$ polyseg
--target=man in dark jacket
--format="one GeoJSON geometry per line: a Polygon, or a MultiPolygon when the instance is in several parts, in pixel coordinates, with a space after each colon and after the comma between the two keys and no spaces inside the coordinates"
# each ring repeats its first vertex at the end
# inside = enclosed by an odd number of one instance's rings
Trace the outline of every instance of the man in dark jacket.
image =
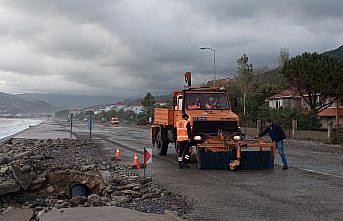
{"type": "Polygon", "coordinates": [[[283,130],[279,125],[272,122],[273,121],[268,119],[266,122],[266,126],[267,126],[264,131],[262,131],[259,135],[259,137],[261,137],[268,133],[271,139],[271,140],[276,142],[276,146],[281,157],[283,164],[282,170],[283,169],[288,169],[288,166],[286,157],[284,151],[284,145],[283,140],[286,139],[286,136],[283,130]]]}

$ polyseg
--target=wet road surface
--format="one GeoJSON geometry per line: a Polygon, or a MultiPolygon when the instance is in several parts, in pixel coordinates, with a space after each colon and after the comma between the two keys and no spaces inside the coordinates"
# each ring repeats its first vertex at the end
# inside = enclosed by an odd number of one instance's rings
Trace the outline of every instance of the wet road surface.
{"type": "MultiPolygon", "coordinates": [[[[187,218],[191,220],[343,220],[343,151],[339,150],[335,153],[330,153],[323,151],[319,151],[311,147],[312,143],[290,141],[285,151],[290,165],[289,170],[284,171],[277,165],[272,170],[252,171],[241,171],[233,172],[225,170],[200,170],[196,168],[196,163],[191,163],[189,169],[180,170],[177,165],[175,152],[173,143],[169,145],[168,155],[164,157],[158,156],[155,148],[153,162],[147,170],[147,174],[152,175],[154,181],[177,192],[189,197],[194,203],[194,208],[187,218]]],[[[95,124],[93,130],[93,141],[103,148],[109,157],[114,156],[117,146],[121,151],[123,164],[132,163],[134,152],[138,153],[141,161],[143,147],[152,147],[150,137],[150,131],[148,127],[128,126],[110,126],[95,124]]],[[[76,123],[74,129],[75,135],[87,137],[88,133],[86,123],[76,123]]],[[[277,155],[277,164],[281,162],[277,155]]]]}

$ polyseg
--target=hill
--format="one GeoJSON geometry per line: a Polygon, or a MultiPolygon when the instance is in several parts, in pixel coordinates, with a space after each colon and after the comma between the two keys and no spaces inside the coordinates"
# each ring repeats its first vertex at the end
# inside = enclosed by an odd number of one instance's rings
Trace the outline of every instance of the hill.
{"type": "Polygon", "coordinates": [[[334,57],[339,59],[343,59],[343,45],[338,48],[330,51],[328,51],[323,53],[323,55],[328,55],[326,56],[334,57]]]}
{"type": "Polygon", "coordinates": [[[19,114],[40,113],[49,113],[54,112],[55,108],[49,104],[43,101],[28,101],[19,97],[19,96],[14,95],[0,92],[0,114],[19,114]]]}
{"type": "Polygon", "coordinates": [[[30,101],[35,101],[40,100],[48,103],[60,109],[80,109],[96,105],[106,104],[110,104],[115,102],[119,99],[118,98],[110,96],[100,96],[78,95],[74,95],[52,94],[42,94],[30,93],[27,93],[23,94],[18,94],[17,96],[25,100],[30,101]]]}

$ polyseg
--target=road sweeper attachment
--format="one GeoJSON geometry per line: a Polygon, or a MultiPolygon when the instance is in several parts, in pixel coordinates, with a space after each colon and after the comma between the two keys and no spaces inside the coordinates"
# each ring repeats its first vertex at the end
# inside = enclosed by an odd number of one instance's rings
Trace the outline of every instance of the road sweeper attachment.
{"type": "Polygon", "coordinates": [[[241,169],[245,170],[258,169],[270,169],[274,167],[274,160],[276,149],[275,143],[267,143],[260,139],[252,139],[238,140],[238,136],[228,136],[224,131],[219,131],[217,136],[207,137],[206,141],[202,144],[197,146],[198,150],[197,153],[198,169],[227,169],[234,170],[241,169]]]}

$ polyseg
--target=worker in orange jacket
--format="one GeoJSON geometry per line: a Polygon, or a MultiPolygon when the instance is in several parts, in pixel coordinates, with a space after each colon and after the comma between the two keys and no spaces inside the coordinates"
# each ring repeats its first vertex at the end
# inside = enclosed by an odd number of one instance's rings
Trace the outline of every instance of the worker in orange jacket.
{"type": "Polygon", "coordinates": [[[191,129],[190,125],[188,121],[188,115],[183,113],[181,121],[180,119],[176,124],[177,136],[177,148],[178,158],[179,168],[182,169],[185,167],[188,167],[187,164],[190,159],[190,157],[191,153],[189,148],[190,146],[191,129]]]}

